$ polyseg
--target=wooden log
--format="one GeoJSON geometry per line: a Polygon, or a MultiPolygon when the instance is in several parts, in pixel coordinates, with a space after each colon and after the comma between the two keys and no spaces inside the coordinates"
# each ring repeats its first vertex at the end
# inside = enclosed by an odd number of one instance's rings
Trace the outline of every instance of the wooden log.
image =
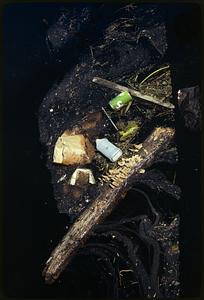
{"type": "Polygon", "coordinates": [[[174,135],[174,129],[170,128],[162,128],[160,127],[155,129],[143,143],[141,148],[137,154],[137,162],[129,164],[127,176],[116,188],[112,188],[107,184],[102,187],[99,195],[81,215],[73,224],[61,241],[53,251],[50,256],[43,271],[43,275],[45,278],[45,282],[51,284],[56,280],[68,264],[73,256],[77,253],[77,249],[83,245],[92,232],[95,226],[103,221],[113,210],[121,199],[125,196],[126,192],[130,189],[136,178],[140,175],[140,171],[150,166],[155,160],[156,155],[165,148],[172,139],[174,135]]]}
{"type": "Polygon", "coordinates": [[[92,81],[94,81],[93,82],[120,92],[127,91],[133,96],[158,105],[171,109],[174,109],[175,107],[174,105],[169,102],[163,102],[156,98],[149,95],[142,94],[142,93],[136,90],[123,86],[105,79],[98,77],[94,77],[92,81]]]}

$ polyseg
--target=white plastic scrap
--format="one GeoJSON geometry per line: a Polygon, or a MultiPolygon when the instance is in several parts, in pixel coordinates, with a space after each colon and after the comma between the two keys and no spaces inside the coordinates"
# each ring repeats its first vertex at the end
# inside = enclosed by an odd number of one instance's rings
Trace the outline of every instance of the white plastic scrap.
{"type": "Polygon", "coordinates": [[[90,184],[95,184],[96,182],[92,172],[90,169],[85,169],[77,168],[72,175],[70,181],[70,185],[75,185],[80,173],[83,173],[88,176],[88,180],[90,184]]]}
{"type": "Polygon", "coordinates": [[[103,139],[96,139],[96,149],[109,159],[111,162],[115,162],[116,161],[120,158],[122,154],[122,150],[121,149],[117,147],[113,144],[106,138],[101,138],[103,139]]]}
{"type": "Polygon", "coordinates": [[[62,181],[66,178],[66,174],[62,176],[58,179],[57,183],[61,182],[62,181]]]}

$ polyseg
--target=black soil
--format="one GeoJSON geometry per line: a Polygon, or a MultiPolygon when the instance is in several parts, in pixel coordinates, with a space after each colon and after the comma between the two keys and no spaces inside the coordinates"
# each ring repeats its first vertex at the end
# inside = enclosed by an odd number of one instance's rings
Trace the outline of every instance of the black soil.
{"type": "MultiPolygon", "coordinates": [[[[94,111],[107,106],[107,101],[117,94],[113,91],[96,86],[91,82],[92,76],[99,76],[126,85],[135,86],[149,74],[160,67],[169,64],[172,89],[172,96],[169,100],[175,104],[177,89],[200,85],[200,8],[196,5],[142,5],[125,7],[121,5],[49,4],[14,4],[5,6],[3,39],[4,53],[4,97],[3,108],[4,142],[3,163],[4,169],[3,234],[3,290],[6,295],[15,297],[58,298],[129,298],[153,296],[171,298],[178,295],[199,296],[200,286],[200,134],[199,129],[193,131],[185,127],[177,105],[174,113],[166,113],[164,108],[138,102],[131,107],[127,117],[136,118],[143,124],[142,129],[137,136],[135,142],[143,140],[156,125],[173,126],[176,130],[176,141],[170,154],[163,154],[147,176],[130,191],[126,198],[107,220],[97,228],[88,242],[75,258],[56,284],[49,286],[45,285],[41,276],[44,264],[52,250],[67,230],[69,225],[87,205],[83,200],[80,207],[75,201],[69,202],[56,181],[65,172],[69,172],[66,167],[55,167],[51,162],[54,145],[58,136],[67,128],[75,124],[89,111],[94,111]],[[179,189],[171,184],[174,180],[179,189]],[[160,221],[156,224],[158,212],[160,221]]],[[[147,81],[143,88],[152,92],[160,79],[154,77],[155,81],[147,81]]],[[[166,71],[162,80],[169,91],[169,77],[166,71]]],[[[163,95],[163,88],[157,91],[157,96],[163,95]]]]}

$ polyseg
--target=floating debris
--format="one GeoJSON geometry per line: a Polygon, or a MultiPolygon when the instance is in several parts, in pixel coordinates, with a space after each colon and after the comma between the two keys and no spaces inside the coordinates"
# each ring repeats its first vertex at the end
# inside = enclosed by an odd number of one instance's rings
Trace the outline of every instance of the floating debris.
{"type": "Polygon", "coordinates": [[[137,132],[139,128],[140,127],[138,122],[134,121],[129,121],[128,124],[123,130],[119,131],[120,136],[120,140],[123,141],[129,138],[130,137],[135,136],[135,135],[137,132]]]}
{"type": "MultiPolygon", "coordinates": [[[[140,162],[142,158],[141,157],[138,153],[141,148],[142,148],[142,144],[137,144],[139,145],[133,145],[131,151],[134,154],[130,157],[126,157],[122,158],[117,162],[117,166],[112,169],[109,169],[106,174],[104,174],[98,179],[102,186],[104,182],[109,184],[110,187],[113,188],[117,187],[127,178],[128,174],[131,170],[133,165],[140,162]]],[[[138,172],[139,173],[143,173],[146,171],[145,170],[141,168],[138,172]]]]}
{"type": "Polygon", "coordinates": [[[77,168],[72,175],[70,181],[70,185],[74,185],[78,182],[82,183],[83,184],[89,183],[90,184],[95,184],[96,182],[92,172],[90,169],[85,169],[77,168]]]}
{"type": "Polygon", "coordinates": [[[103,139],[96,139],[96,149],[109,159],[109,160],[113,162],[117,161],[122,154],[122,150],[114,145],[106,138],[101,138],[103,139]]]}
{"type": "Polygon", "coordinates": [[[75,135],[71,135],[69,131],[65,131],[58,139],[55,145],[53,158],[53,162],[56,163],[67,165],[78,164],[84,164],[91,163],[92,160],[95,154],[95,150],[90,141],[81,134],[75,135]]]}
{"type": "Polygon", "coordinates": [[[64,175],[59,178],[57,182],[58,183],[62,182],[64,179],[65,181],[66,175],[65,173],[64,175]]]}
{"type": "Polygon", "coordinates": [[[110,101],[109,100],[109,104],[113,110],[118,110],[127,105],[132,101],[132,97],[129,93],[128,91],[124,91],[121,93],[110,101]]]}
{"type": "Polygon", "coordinates": [[[145,94],[137,90],[130,88],[125,87],[118,84],[105,79],[99,78],[101,77],[94,77],[92,80],[92,82],[96,83],[101,85],[112,89],[118,91],[128,91],[133,97],[137,97],[138,99],[142,99],[155,104],[171,109],[174,109],[175,107],[172,103],[168,102],[162,102],[161,99],[157,98],[157,97],[149,95],[150,94],[145,94]]]}

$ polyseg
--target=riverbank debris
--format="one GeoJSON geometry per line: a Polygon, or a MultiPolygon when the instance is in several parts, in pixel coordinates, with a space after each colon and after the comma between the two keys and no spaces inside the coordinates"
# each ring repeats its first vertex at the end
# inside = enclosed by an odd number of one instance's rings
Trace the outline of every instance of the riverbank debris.
{"type": "Polygon", "coordinates": [[[112,162],[114,162],[118,160],[121,156],[122,154],[122,150],[114,145],[106,138],[101,138],[103,139],[96,139],[96,149],[100,152],[112,162]]]}
{"type": "Polygon", "coordinates": [[[81,165],[86,164],[91,162],[95,154],[95,150],[88,138],[84,137],[84,135],[80,134],[78,134],[74,135],[67,130],[58,138],[58,139],[55,145],[53,157],[53,162],[55,163],[67,165],[79,164],[81,165]]]}
{"type": "Polygon", "coordinates": [[[72,175],[70,181],[70,185],[74,185],[79,184],[77,185],[91,184],[95,184],[96,182],[92,172],[90,169],[87,169],[77,168],[72,175]]]}
{"type": "Polygon", "coordinates": [[[172,140],[174,136],[174,129],[170,128],[164,128],[160,127],[155,129],[144,141],[141,146],[140,144],[135,148],[141,147],[136,156],[134,155],[133,160],[129,158],[127,171],[127,175],[123,180],[121,179],[117,182],[113,181],[111,187],[107,184],[100,192],[94,200],[75,221],[59,243],[52,252],[46,263],[42,274],[47,284],[51,284],[54,283],[67,266],[77,251],[85,242],[91,234],[96,225],[102,222],[113,210],[121,199],[125,197],[127,191],[131,189],[133,184],[138,176],[141,176],[140,171],[141,170],[149,168],[154,162],[157,156],[172,140]]]}
{"type": "Polygon", "coordinates": [[[133,121],[128,121],[127,126],[126,126],[119,131],[120,137],[120,141],[125,141],[125,140],[134,136],[135,136],[138,131],[140,127],[140,126],[139,122],[133,121]]]}
{"type": "Polygon", "coordinates": [[[113,98],[113,99],[109,101],[109,104],[113,110],[119,110],[123,107],[127,105],[132,101],[132,97],[129,93],[128,91],[124,91],[122,92],[117,96],[113,98]]]}
{"type": "Polygon", "coordinates": [[[102,86],[121,92],[128,91],[133,97],[137,97],[138,99],[142,99],[147,101],[170,109],[174,109],[175,107],[172,103],[168,102],[164,102],[157,98],[149,95],[143,94],[140,92],[134,89],[129,88],[118,84],[105,79],[103,79],[99,77],[94,77],[92,80],[92,82],[96,83],[102,86]]]}

